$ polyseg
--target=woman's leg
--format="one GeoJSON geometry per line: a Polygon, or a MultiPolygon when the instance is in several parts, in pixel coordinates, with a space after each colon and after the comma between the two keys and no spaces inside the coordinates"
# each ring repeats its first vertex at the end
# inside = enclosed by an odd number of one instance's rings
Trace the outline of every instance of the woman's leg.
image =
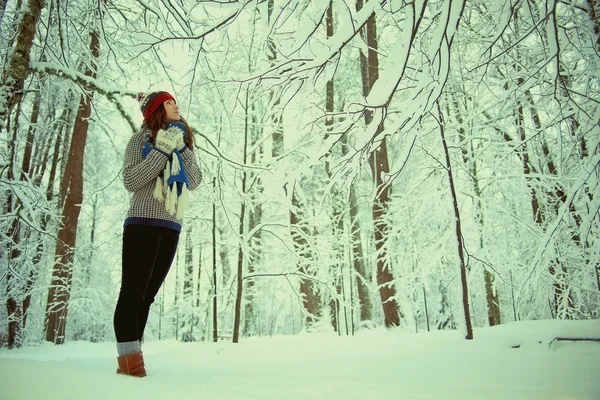
{"type": "Polygon", "coordinates": [[[137,322],[137,339],[141,341],[143,336],[149,313],[150,307],[154,300],[169,271],[176,252],[179,238],[179,233],[174,230],[166,228],[162,228],[160,244],[152,272],[146,288],[141,306],[139,310],[137,322]]]}
{"type": "Polygon", "coordinates": [[[114,316],[114,327],[120,355],[135,352],[135,343],[138,339],[138,315],[144,301],[144,294],[152,273],[153,268],[159,252],[161,238],[158,231],[146,226],[132,225],[125,227],[123,235],[122,264],[122,277],[121,288],[114,316]]]}

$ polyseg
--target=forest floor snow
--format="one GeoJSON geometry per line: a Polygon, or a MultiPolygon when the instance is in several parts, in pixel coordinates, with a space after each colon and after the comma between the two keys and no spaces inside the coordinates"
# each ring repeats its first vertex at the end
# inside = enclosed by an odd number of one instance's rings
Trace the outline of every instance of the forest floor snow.
{"type": "Polygon", "coordinates": [[[475,329],[474,340],[467,341],[456,331],[410,333],[397,329],[362,330],[352,337],[333,334],[306,334],[246,339],[237,344],[226,342],[182,343],[174,340],[146,342],[143,347],[148,375],[141,379],[116,374],[116,352],[114,343],[73,342],[58,346],[48,344],[14,350],[0,349],[0,400],[51,400],[174,399],[229,400],[280,399],[284,400],[337,399],[467,400],[471,399],[584,400],[600,400],[600,342],[552,340],[558,338],[600,338],[600,320],[586,321],[533,321],[510,323],[495,327],[475,329]]]}

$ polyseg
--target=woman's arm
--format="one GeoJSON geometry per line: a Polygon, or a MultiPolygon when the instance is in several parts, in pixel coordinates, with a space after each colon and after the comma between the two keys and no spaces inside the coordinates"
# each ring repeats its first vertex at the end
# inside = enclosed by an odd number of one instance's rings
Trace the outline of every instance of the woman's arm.
{"type": "Polygon", "coordinates": [[[142,131],[133,135],[128,144],[125,151],[123,167],[123,179],[125,188],[130,192],[134,192],[140,189],[149,183],[154,181],[161,171],[165,168],[168,158],[166,154],[155,148],[152,149],[144,160],[142,156],[142,151],[144,132],[142,131]]]}
{"type": "Polygon", "coordinates": [[[194,151],[186,147],[185,147],[181,153],[186,174],[188,178],[189,186],[189,190],[195,190],[199,186],[202,181],[203,176],[200,168],[197,161],[194,151]]]}

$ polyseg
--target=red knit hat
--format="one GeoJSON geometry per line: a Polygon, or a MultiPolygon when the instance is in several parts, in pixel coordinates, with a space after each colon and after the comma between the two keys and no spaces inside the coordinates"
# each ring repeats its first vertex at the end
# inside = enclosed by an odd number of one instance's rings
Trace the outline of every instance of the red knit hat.
{"type": "Polygon", "coordinates": [[[140,104],[140,108],[145,120],[148,119],[157,108],[163,103],[168,100],[172,100],[176,102],[174,98],[170,93],[163,91],[159,91],[155,92],[145,93],[140,92],[137,96],[137,99],[140,104]]]}

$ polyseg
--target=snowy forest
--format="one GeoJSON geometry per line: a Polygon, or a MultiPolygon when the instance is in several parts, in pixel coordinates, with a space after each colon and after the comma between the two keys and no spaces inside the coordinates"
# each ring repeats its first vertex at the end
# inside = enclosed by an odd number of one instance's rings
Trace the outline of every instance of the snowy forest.
{"type": "Polygon", "coordinates": [[[202,186],[193,194],[173,266],[151,310],[146,337],[153,340],[211,341],[329,331],[343,336],[378,327],[399,327],[408,331],[459,330],[465,339],[474,339],[473,329],[526,319],[600,319],[600,1],[594,0],[198,0],[0,0],[0,199],[2,210],[0,218],[0,347],[11,348],[47,343],[114,341],[113,315],[120,288],[122,230],[130,198],[121,181],[124,147],[143,122],[136,93],[163,90],[173,93],[195,135],[196,153],[204,175],[202,186]]]}

